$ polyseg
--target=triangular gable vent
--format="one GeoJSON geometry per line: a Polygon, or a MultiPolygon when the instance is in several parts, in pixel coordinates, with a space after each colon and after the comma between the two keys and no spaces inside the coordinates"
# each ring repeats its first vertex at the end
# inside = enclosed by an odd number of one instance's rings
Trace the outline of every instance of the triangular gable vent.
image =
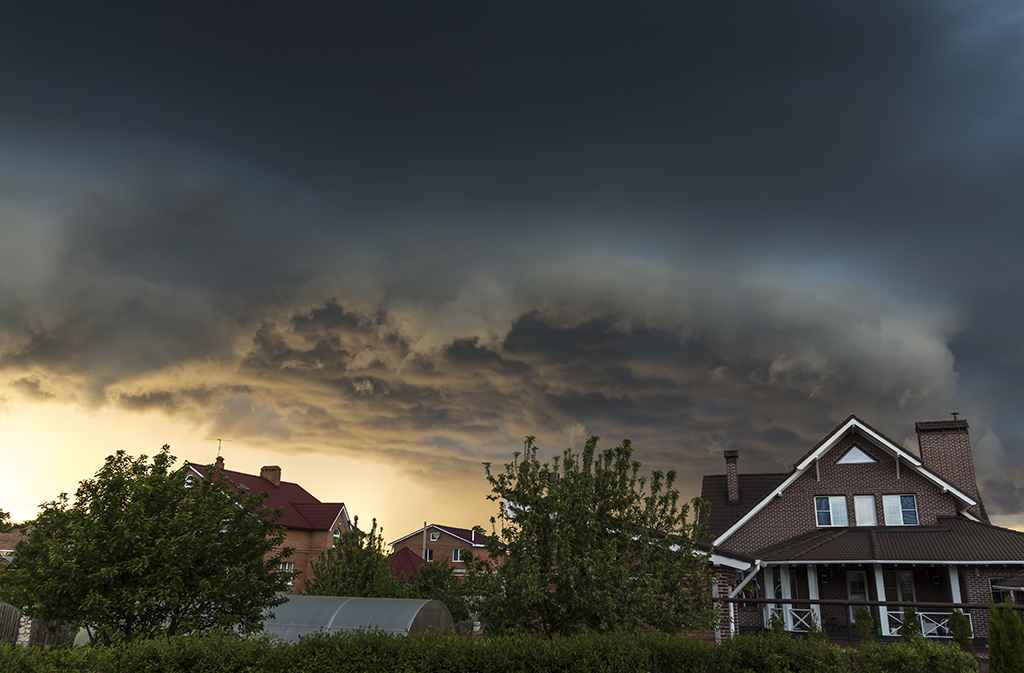
{"type": "Polygon", "coordinates": [[[867,454],[857,446],[854,446],[845,453],[837,462],[837,464],[858,464],[875,463],[877,461],[867,454]]]}

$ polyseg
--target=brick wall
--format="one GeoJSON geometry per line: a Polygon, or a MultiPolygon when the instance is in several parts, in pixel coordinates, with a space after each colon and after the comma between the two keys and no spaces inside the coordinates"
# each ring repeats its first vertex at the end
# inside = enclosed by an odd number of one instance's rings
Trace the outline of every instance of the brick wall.
{"type": "Polygon", "coordinates": [[[955,498],[942,492],[931,482],[920,476],[904,463],[901,467],[901,476],[897,479],[895,459],[886,452],[877,448],[866,439],[853,433],[843,439],[820,460],[819,468],[821,479],[817,479],[813,465],[784,492],[783,496],[775,499],[722,544],[724,548],[740,553],[751,554],[758,550],[800,534],[816,529],[814,496],[846,496],[850,526],[855,524],[853,495],[874,495],[878,525],[882,525],[884,518],[882,495],[913,494],[917,496],[920,525],[934,524],[938,515],[955,515],[957,511],[955,498]],[[874,459],[875,463],[837,465],[836,463],[854,444],[874,459]]]}
{"type": "MultiPolygon", "coordinates": [[[[1015,569],[983,566],[966,567],[962,565],[959,570],[963,594],[962,601],[970,603],[992,603],[991,579],[1004,577],[1015,574],[1015,569]]],[[[975,630],[975,638],[988,638],[989,614],[987,610],[970,610],[975,630]]]]}
{"type": "MultiPolygon", "coordinates": [[[[966,420],[937,423],[921,423],[917,425],[918,440],[921,458],[928,468],[975,500],[980,500],[973,455],[966,420]]],[[[977,516],[981,515],[980,508],[976,506],[969,510],[977,516]]]]}
{"type": "MultiPolygon", "coordinates": [[[[475,558],[486,560],[490,557],[486,549],[477,547],[460,539],[435,529],[428,529],[426,536],[426,548],[433,551],[433,560],[437,562],[444,561],[456,572],[465,571],[465,562],[456,562],[452,560],[453,549],[463,549],[468,553],[472,553],[475,558]],[[433,532],[439,533],[439,540],[431,542],[429,535],[433,532]]],[[[408,548],[418,556],[423,557],[423,534],[409,538],[393,546],[393,551],[397,551],[402,548],[408,548]]]]}

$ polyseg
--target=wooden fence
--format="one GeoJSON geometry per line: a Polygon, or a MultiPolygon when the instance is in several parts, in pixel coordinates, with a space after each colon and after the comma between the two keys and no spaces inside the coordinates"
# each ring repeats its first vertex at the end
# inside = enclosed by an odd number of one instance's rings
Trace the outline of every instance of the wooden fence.
{"type": "Polygon", "coordinates": [[[17,638],[21,614],[15,607],[5,603],[0,602],[0,643],[15,643],[17,638]]]}

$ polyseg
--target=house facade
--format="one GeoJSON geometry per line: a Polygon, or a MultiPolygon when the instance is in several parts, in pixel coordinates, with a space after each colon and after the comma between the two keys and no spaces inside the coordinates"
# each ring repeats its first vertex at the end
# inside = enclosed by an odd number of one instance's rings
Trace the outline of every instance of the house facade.
{"type": "Polygon", "coordinates": [[[263,494],[265,507],[279,510],[278,523],[284,527],[285,538],[279,548],[291,548],[293,552],[282,569],[296,572],[291,589],[294,593],[302,593],[312,574],[312,565],[322,552],[332,546],[336,538],[350,530],[351,524],[345,503],[322,503],[297,483],[282,481],[282,472],[280,466],[263,466],[258,475],[225,469],[223,457],[218,457],[214,465],[204,465],[188,462],[185,467],[191,477],[205,479],[209,477],[222,479],[234,489],[252,494],[263,494]]]}
{"type": "MultiPolygon", "coordinates": [[[[704,476],[702,494],[710,506],[708,523],[717,597],[762,599],[755,603],[722,602],[721,636],[767,627],[773,618],[781,620],[786,631],[801,632],[817,627],[840,638],[852,633],[857,608],[841,601],[942,604],[915,608],[923,635],[935,638],[950,638],[949,619],[957,604],[986,604],[1016,595],[1011,591],[1024,571],[1024,533],[990,525],[976,480],[967,420],[958,419],[917,423],[918,453],[911,452],[855,416],[851,416],[802,456],[789,472],[745,474],[740,471],[738,451],[725,451],[725,474],[704,476]],[[834,604],[771,604],[772,599],[837,600],[834,604]]],[[[871,606],[878,633],[883,637],[899,635],[906,612],[904,606],[871,606]]],[[[987,610],[967,610],[976,639],[988,638],[987,610]]]]}
{"type": "Polygon", "coordinates": [[[417,554],[424,562],[441,561],[446,562],[456,575],[465,573],[466,563],[470,556],[477,559],[485,560],[490,558],[486,548],[487,538],[476,530],[438,524],[425,524],[423,527],[396,540],[391,543],[393,553],[397,554],[405,549],[417,554]]]}

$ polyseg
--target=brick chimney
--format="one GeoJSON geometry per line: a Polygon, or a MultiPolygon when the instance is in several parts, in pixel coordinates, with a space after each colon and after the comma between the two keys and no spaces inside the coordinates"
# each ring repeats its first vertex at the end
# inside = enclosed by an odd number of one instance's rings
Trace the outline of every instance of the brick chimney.
{"type": "Polygon", "coordinates": [[[738,466],[737,468],[739,452],[736,450],[725,450],[724,455],[726,463],[726,478],[729,504],[739,502],[738,466]]]}
{"type": "MultiPolygon", "coordinates": [[[[967,420],[955,418],[948,420],[919,422],[915,424],[921,458],[927,468],[962,491],[977,502],[981,502],[970,441],[967,420]]],[[[980,515],[980,508],[970,508],[974,514],[980,515]]]]}
{"type": "Polygon", "coordinates": [[[260,473],[260,477],[270,482],[275,486],[279,486],[281,482],[281,466],[265,466],[261,467],[260,473]]]}

